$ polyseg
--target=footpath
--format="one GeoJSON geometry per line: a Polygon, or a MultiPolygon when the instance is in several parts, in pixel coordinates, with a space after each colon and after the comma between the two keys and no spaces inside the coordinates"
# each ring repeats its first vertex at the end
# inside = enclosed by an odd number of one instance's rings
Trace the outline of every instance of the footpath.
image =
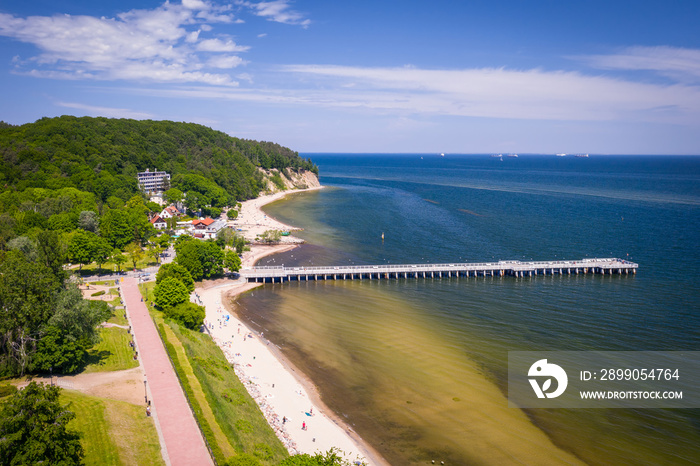
{"type": "Polygon", "coordinates": [[[140,360],[144,369],[148,391],[150,393],[151,411],[154,415],[154,419],[161,432],[164,443],[166,463],[176,466],[183,465],[213,465],[212,459],[162,343],[154,323],[141,297],[136,277],[123,278],[121,285],[121,291],[132,326],[140,360]]]}

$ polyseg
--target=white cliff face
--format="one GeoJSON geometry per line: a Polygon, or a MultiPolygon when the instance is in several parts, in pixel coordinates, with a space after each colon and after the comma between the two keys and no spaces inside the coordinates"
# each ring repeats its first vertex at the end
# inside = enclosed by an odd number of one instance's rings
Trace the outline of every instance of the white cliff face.
{"type": "Polygon", "coordinates": [[[291,189],[305,189],[309,188],[320,187],[320,183],[317,176],[313,172],[306,170],[293,171],[292,169],[286,168],[283,173],[276,169],[266,170],[259,168],[265,177],[266,187],[263,193],[273,193],[291,189]],[[284,189],[282,189],[271,179],[277,175],[281,178],[284,189]]]}

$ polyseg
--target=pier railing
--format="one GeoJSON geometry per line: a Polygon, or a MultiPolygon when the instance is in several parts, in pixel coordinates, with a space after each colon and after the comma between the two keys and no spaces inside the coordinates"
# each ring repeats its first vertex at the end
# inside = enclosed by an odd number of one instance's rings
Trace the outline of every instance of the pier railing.
{"type": "Polygon", "coordinates": [[[635,274],[639,264],[617,258],[587,258],[589,259],[546,261],[523,261],[515,260],[492,262],[466,263],[356,265],[299,267],[267,266],[257,267],[241,270],[240,275],[249,281],[261,281],[316,280],[406,278],[432,278],[468,276],[523,276],[565,274],[635,274]]]}

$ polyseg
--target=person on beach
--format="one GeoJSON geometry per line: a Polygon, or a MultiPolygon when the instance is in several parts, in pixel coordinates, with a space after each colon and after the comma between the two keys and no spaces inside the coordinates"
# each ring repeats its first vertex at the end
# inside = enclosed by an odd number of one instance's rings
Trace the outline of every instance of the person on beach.
{"type": "Polygon", "coordinates": [[[304,421],[302,424],[302,430],[307,430],[306,424],[304,421]]]}

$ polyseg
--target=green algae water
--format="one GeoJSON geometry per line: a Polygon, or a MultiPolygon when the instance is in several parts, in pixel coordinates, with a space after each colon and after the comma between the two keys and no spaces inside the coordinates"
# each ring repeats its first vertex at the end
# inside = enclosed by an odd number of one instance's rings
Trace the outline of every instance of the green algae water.
{"type": "Polygon", "coordinates": [[[307,282],[267,285],[239,298],[239,312],[274,343],[319,386],[323,400],[393,464],[516,464],[695,464],[700,458],[700,417],[697,410],[630,409],[509,409],[505,398],[508,350],[700,350],[700,254],[696,238],[700,227],[700,157],[594,157],[580,159],[532,155],[500,161],[487,156],[371,155],[315,155],[311,156],[319,166],[324,190],[296,195],[265,208],[269,215],[302,228],[307,245],[266,260],[266,265],[292,265],[474,262],[511,259],[528,260],[577,259],[587,257],[621,257],[641,264],[637,276],[553,276],[525,278],[508,277],[307,282]]]}

